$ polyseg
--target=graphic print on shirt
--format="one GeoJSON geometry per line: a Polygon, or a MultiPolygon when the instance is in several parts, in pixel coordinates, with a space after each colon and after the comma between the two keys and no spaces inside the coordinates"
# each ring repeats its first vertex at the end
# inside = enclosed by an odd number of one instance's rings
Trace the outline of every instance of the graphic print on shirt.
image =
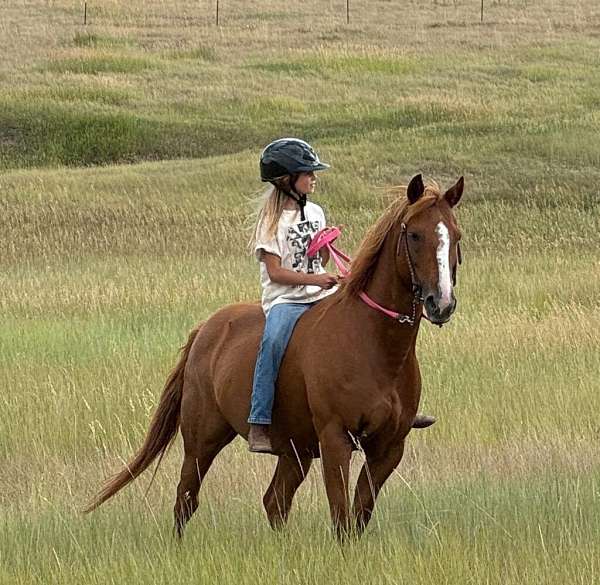
{"type": "MultiPolygon", "coordinates": [[[[286,238],[292,257],[292,268],[297,271],[300,271],[306,257],[306,252],[310,244],[312,237],[320,230],[320,224],[319,220],[312,221],[306,221],[295,224],[288,227],[286,238]]],[[[312,273],[320,267],[321,257],[317,256],[308,260],[307,273],[312,273]]]]}

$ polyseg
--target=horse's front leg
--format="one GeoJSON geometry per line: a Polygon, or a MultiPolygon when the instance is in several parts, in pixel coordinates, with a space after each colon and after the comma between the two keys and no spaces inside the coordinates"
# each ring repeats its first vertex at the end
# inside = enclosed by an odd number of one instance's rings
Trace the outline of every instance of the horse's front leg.
{"type": "Polygon", "coordinates": [[[363,466],[357,482],[353,507],[353,515],[356,522],[356,529],[359,534],[363,532],[372,516],[376,499],[384,483],[402,459],[404,448],[404,438],[395,442],[387,441],[365,446],[366,461],[363,466]]]}
{"type": "Polygon", "coordinates": [[[348,434],[341,424],[330,422],[319,432],[319,438],[324,480],[334,529],[337,535],[341,539],[350,531],[351,525],[349,499],[349,468],[352,449],[351,442],[348,434]]]}

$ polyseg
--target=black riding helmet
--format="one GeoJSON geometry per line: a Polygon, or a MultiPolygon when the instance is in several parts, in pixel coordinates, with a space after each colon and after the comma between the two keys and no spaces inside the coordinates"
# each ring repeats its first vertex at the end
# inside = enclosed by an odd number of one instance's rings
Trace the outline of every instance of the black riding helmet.
{"type": "Polygon", "coordinates": [[[293,175],[305,172],[324,170],[330,167],[329,165],[321,162],[313,148],[307,142],[294,138],[284,138],[272,142],[262,151],[260,158],[260,168],[261,180],[264,182],[271,182],[284,176],[289,175],[293,175]]]}

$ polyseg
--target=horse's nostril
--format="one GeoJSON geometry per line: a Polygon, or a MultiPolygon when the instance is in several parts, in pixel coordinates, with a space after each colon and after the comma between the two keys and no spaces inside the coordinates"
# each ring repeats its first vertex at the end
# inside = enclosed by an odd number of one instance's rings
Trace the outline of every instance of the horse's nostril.
{"type": "Polygon", "coordinates": [[[432,314],[436,313],[438,309],[437,305],[435,301],[434,295],[431,294],[426,297],[424,303],[428,313],[432,314]]]}

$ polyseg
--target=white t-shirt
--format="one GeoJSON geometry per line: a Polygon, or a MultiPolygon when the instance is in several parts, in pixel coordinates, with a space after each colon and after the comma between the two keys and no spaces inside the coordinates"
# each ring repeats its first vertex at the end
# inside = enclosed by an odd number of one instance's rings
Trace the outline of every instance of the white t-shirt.
{"type": "MultiPolygon", "coordinates": [[[[304,210],[306,220],[302,222],[299,210],[283,210],[279,221],[276,235],[271,238],[267,237],[264,225],[259,227],[255,249],[255,254],[259,262],[262,250],[280,257],[282,268],[299,272],[320,274],[326,272],[322,265],[320,256],[308,259],[306,252],[314,234],[326,226],[325,217],[322,209],[317,205],[311,202],[307,202],[304,210]]],[[[282,303],[305,303],[317,301],[335,292],[336,287],[327,290],[311,285],[288,285],[277,283],[271,281],[265,263],[261,261],[260,266],[260,274],[262,289],[262,307],[266,315],[272,306],[282,303]]]]}

